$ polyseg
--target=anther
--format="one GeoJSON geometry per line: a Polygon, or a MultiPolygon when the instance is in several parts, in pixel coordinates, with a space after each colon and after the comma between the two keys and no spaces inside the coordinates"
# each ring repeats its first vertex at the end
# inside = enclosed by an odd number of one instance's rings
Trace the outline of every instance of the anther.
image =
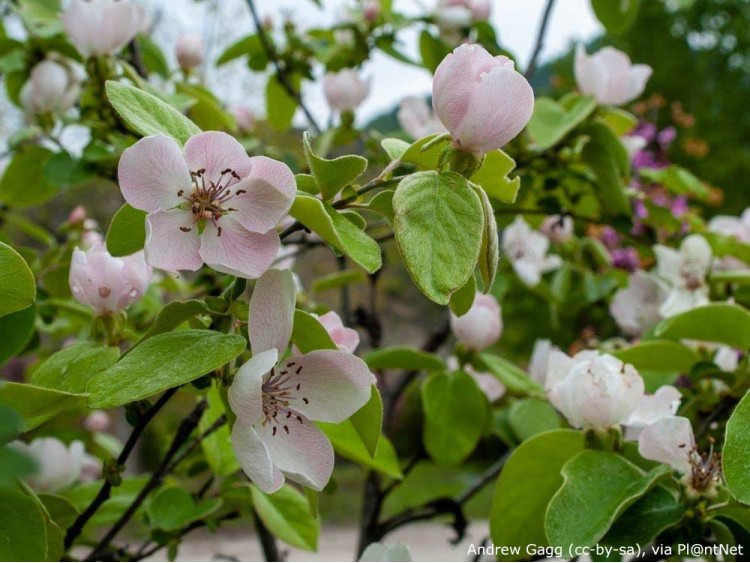
{"type": "Polygon", "coordinates": [[[179,228],[181,231],[186,233],[191,231],[193,229],[189,227],[180,226],[179,228]]]}

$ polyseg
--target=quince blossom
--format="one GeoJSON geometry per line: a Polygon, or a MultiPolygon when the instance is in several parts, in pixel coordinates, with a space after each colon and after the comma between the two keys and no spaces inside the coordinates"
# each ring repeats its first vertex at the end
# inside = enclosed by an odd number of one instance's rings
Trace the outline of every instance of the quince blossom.
{"type": "Polygon", "coordinates": [[[541,233],[532,229],[520,214],[511,225],[507,227],[503,233],[502,242],[503,253],[508,257],[516,273],[524,284],[528,286],[536,286],[541,280],[542,274],[560,267],[563,259],[556,255],[547,255],[550,242],[548,238],[541,233]]]}
{"type": "Polygon", "coordinates": [[[705,279],[710,267],[712,256],[712,251],[706,239],[699,235],[691,235],[684,239],[678,250],[661,245],[655,245],[654,250],[657,261],[657,275],[672,286],[665,301],[659,308],[659,312],[662,317],[667,318],[691,309],[708,303],[708,288],[705,279]]]}

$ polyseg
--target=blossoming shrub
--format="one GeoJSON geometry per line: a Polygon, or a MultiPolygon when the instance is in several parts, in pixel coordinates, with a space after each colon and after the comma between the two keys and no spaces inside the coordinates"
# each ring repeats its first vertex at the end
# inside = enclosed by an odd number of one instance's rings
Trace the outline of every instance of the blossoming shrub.
{"type": "MultiPolygon", "coordinates": [[[[414,522],[447,517],[459,541],[474,517],[490,521],[489,544],[498,558],[573,557],[596,545],[610,560],[665,558],[676,545],[741,547],[750,533],[750,374],[747,356],[750,345],[750,212],[706,218],[717,192],[668,158],[676,129],[661,130],[627,111],[656,71],[607,46],[591,55],[580,45],[574,58],[577,89],[558,99],[536,96],[529,81],[538,61],[522,69],[496,41],[487,0],[439,0],[431,13],[407,18],[386,1],[364,0],[332,29],[303,29],[262,19],[254,2],[247,2],[255,30],[209,61],[200,38],[184,34],[174,47],[179,69],[173,69],[150,36],[154,24],[146,4],[123,0],[27,0],[11,4],[7,18],[24,32],[0,37],[0,67],[9,99],[26,113],[27,126],[8,139],[0,195],[0,560],[140,560],[155,554],[174,558],[192,531],[238,520],[259,536],[266,559],[280,558],[279,542],[316,551],[327,498],[335,495],[341,464],[357,468],[362,491],[346,491],[347,517],[363,560],[405,560],[411,556],[404,545],[387,545],[391,533],[414,522]],[[435,73],[431,100],[410,96],[395,109],[400,129],[386,132],[363,124],[355,113],[380,77],[361,70],[376,52],[435,73]],[[203,79],[203,69],[239,59],[266,77],[265,108],[226,107],[203,79]],[[324,128],[304,101],[317,75],[333,117],[324,128]],[[419,59],[401,49],[401,31],[419,31],[419,59]],[[74,126],[86,141],[81,152],[66,144],[64,133],[74,126]],[[486,501],[481,511],[466,506],[477,497],[486,501]]],[[[639,3],[592,1],[593,10],[611,32],[621,32],[639,3]]]]}

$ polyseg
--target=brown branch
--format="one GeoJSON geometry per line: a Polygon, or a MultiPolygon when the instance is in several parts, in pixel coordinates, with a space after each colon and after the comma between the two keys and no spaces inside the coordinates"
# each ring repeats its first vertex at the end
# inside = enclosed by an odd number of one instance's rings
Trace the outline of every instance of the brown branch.
{"type": "Polygon", "coordinates": [[[525,76],[527,80],[531,81],[536,71],[537,67],[538,58],[544,46],[544,40],[546,33],[552,10],[556,0],[547,0],[547,4],[543,13],[534,48],[530,59],[526,69],[525,76]]]}

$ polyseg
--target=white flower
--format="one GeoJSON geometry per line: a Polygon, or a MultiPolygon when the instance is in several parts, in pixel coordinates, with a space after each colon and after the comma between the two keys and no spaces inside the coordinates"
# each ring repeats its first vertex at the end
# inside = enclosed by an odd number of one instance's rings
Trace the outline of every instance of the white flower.
{"type": "Polygon", "coordinates": [[[692,455],[696,448],[694,435],[690,421],[683,417],[670,417],[661,419],[646,427],[639,436],[639,453],[643,458],[667,464],[682,474],[691,474],[692,466],[691,461],[692,455]]]}
{"type": "Polygon", "coordinates": [[[578,86],[582,93],[594,97],[600,104],[613,105],[622,105],[631,101],[641,95],[652,72],[652,68],[647,65],[639,64],[633,65],[626,54],[611,47],[605,47],[592,55],[588,55],[583,46],[579,44],[575,55],[575,75],[578,86]]]}
{"type": "Polygon", "coordinates": [[[99,460],[87,454],[81,441],[77,440],[66,446],[61,440],[51,437],[35,438],[29,445],[18,441],[12,443],[12,447],[32,458],[36,463],[37,471],[27,479],[29,486],[38,492],[54,493],[66,489],[78,481],[89,480],[101,467],[99,460]]]}
{"type": "MultiPolygon", "coordinates": [[[[746,208],[741,217],[723,216],[716,216],[711,219],[708,224],[708,231],[734,238],[741,242],[750,244],[750,208],[746,208]]],[[[717,259],[713,265],[714,269],[721,270],[730,270],[745,269],[749,267],[747,263],[731,256],[725,256],[717,259]]]]}
{"type": "Polygon", "coordinates": [[[639,336],[652,327],[661,319],[659,308],[666,299],[667,293],[660,281],[653,275],[642,270],[637,270],[628,276],[628,287],[617,290],[609,306],[610,312],[620,328],[626,334],[632,336],[639,336]]]}
{"type": "Polygon", "coordinates": [[[502,242],[503,253],[508,257],[517,275],[527,286],[535,286],[540,282],[542,274],[562,266],[562,259],[556,255],[546,255],[549,247],[549,239],[539,232],[531,229],[524,219],[519,215],[511,225],[507,227],[503,233],[502,242]]]}
{"type": "Polygon", "coordinates": [[[725,372],[733,372],[737,369],[739,362],[739,355],[737,350],[728,346],[721,346],[717,349],[712,362],[725,372]]]}
{"type": "Polygon", "coordinates": [[[494,296],[480,293],[476,293],[474,301],[468,312],[459,317],[451,312],[450,317],[450,327],[456,339],[470,349],[477,350],[482,350],[491,346],[498,341],[502,333],[503,326],[500,306],[494,296]]]}
{"type": "Polygon", "coordinates": [[[63,113],[70,109],[77,100],[80,90],[79,82],[72,68],[64,62],[52,59],[46,59],[36,64],[31,71],[30,77],[23,86],[20,93],[20,101],[25,110],[31,114],[54,113],[63,113]]]}
{"type": "Polygon", "coordinates": [[[402,100],[397,116],[400,125],[403,130],[414,139],[419,139],[433,134],[444,133],[448,131],[435,115],[430,106],[422,97],[411,96],[402,100]]]}
{"type": "Polygon", "coordinates": [[[358,107],[369,94],[370,86],[369,80],[364,79],[359,76],[356,70],[350,68],[346,68],[336,73],[329,72],[325,76],[323,80],[324,93],[329,106],[334,110],[341,112],[352,111],[358,107]]]}
{"type": "Polygon", "coordinates": [[[682,396],[678,389],[670,385],[666,385],[661,387],[652,395],[647,394],[643,396],[635,411],[631,415],[626,424],[626,440],[637,439],[643,428],[663,418],[672,417],[676,414],[682,399],[682,396]]]}
{"type": "Polygon", "coordinates": [[[605,428],[626,423],[636,410],[644,395],[644,381],[632,365],[627,364],[608,354],[601,355],[595,351],[582,351],[571,358],[562,352],[553,351],[550,355],[545,388],[550,401],[567,419],[571,426],[578,428],[605,428]]]}
{"type": "Polygon", "coordinates": [[[550,354],[554,351],[559,351],[559,348],[553,345],[550,340],[544,339],[537,339],[534,345],[528,367],[528,371],[533,379],[544,385],[547,377],[550,354]]]}
{"type": "Polygon", "coordinates": [[[61,16],[64,27],[72,42],[80,53],[85,57],[115,54],[138,33],[144,30],[148,22],[147,15],[143,5],[125,0],[71,0],[61,16]]]}
{"type": "Polygon", "coordinates": [[[391,545],[387,545],[377,542],[368,545],[362,554],[359,560],[361,562],[408,562],[412,561],[411,555],[407,545],[400,543],[391,545]]]}
{"type": "Polygon", "coordinates": [[[712,257],[711,249],[706,239],[696,234],[686,237],[678,250],[661,245],[655,245],[654,250],[657,261],[657,275],[672,286],[666,300],[659,309],[661,317],[667,318],[691,309],[708,303],[708,288],[705,282],[705,277],[709,269],[712,257]]]}
{"type": "Polygon", "coordinates": [[[549,238],[552,243],[559,244],[565,243],[573,237],[574,231],[574,225],[572,217],[568,215],[551,215],[546,218],[540,227],[540,231],[549,238]]]}

